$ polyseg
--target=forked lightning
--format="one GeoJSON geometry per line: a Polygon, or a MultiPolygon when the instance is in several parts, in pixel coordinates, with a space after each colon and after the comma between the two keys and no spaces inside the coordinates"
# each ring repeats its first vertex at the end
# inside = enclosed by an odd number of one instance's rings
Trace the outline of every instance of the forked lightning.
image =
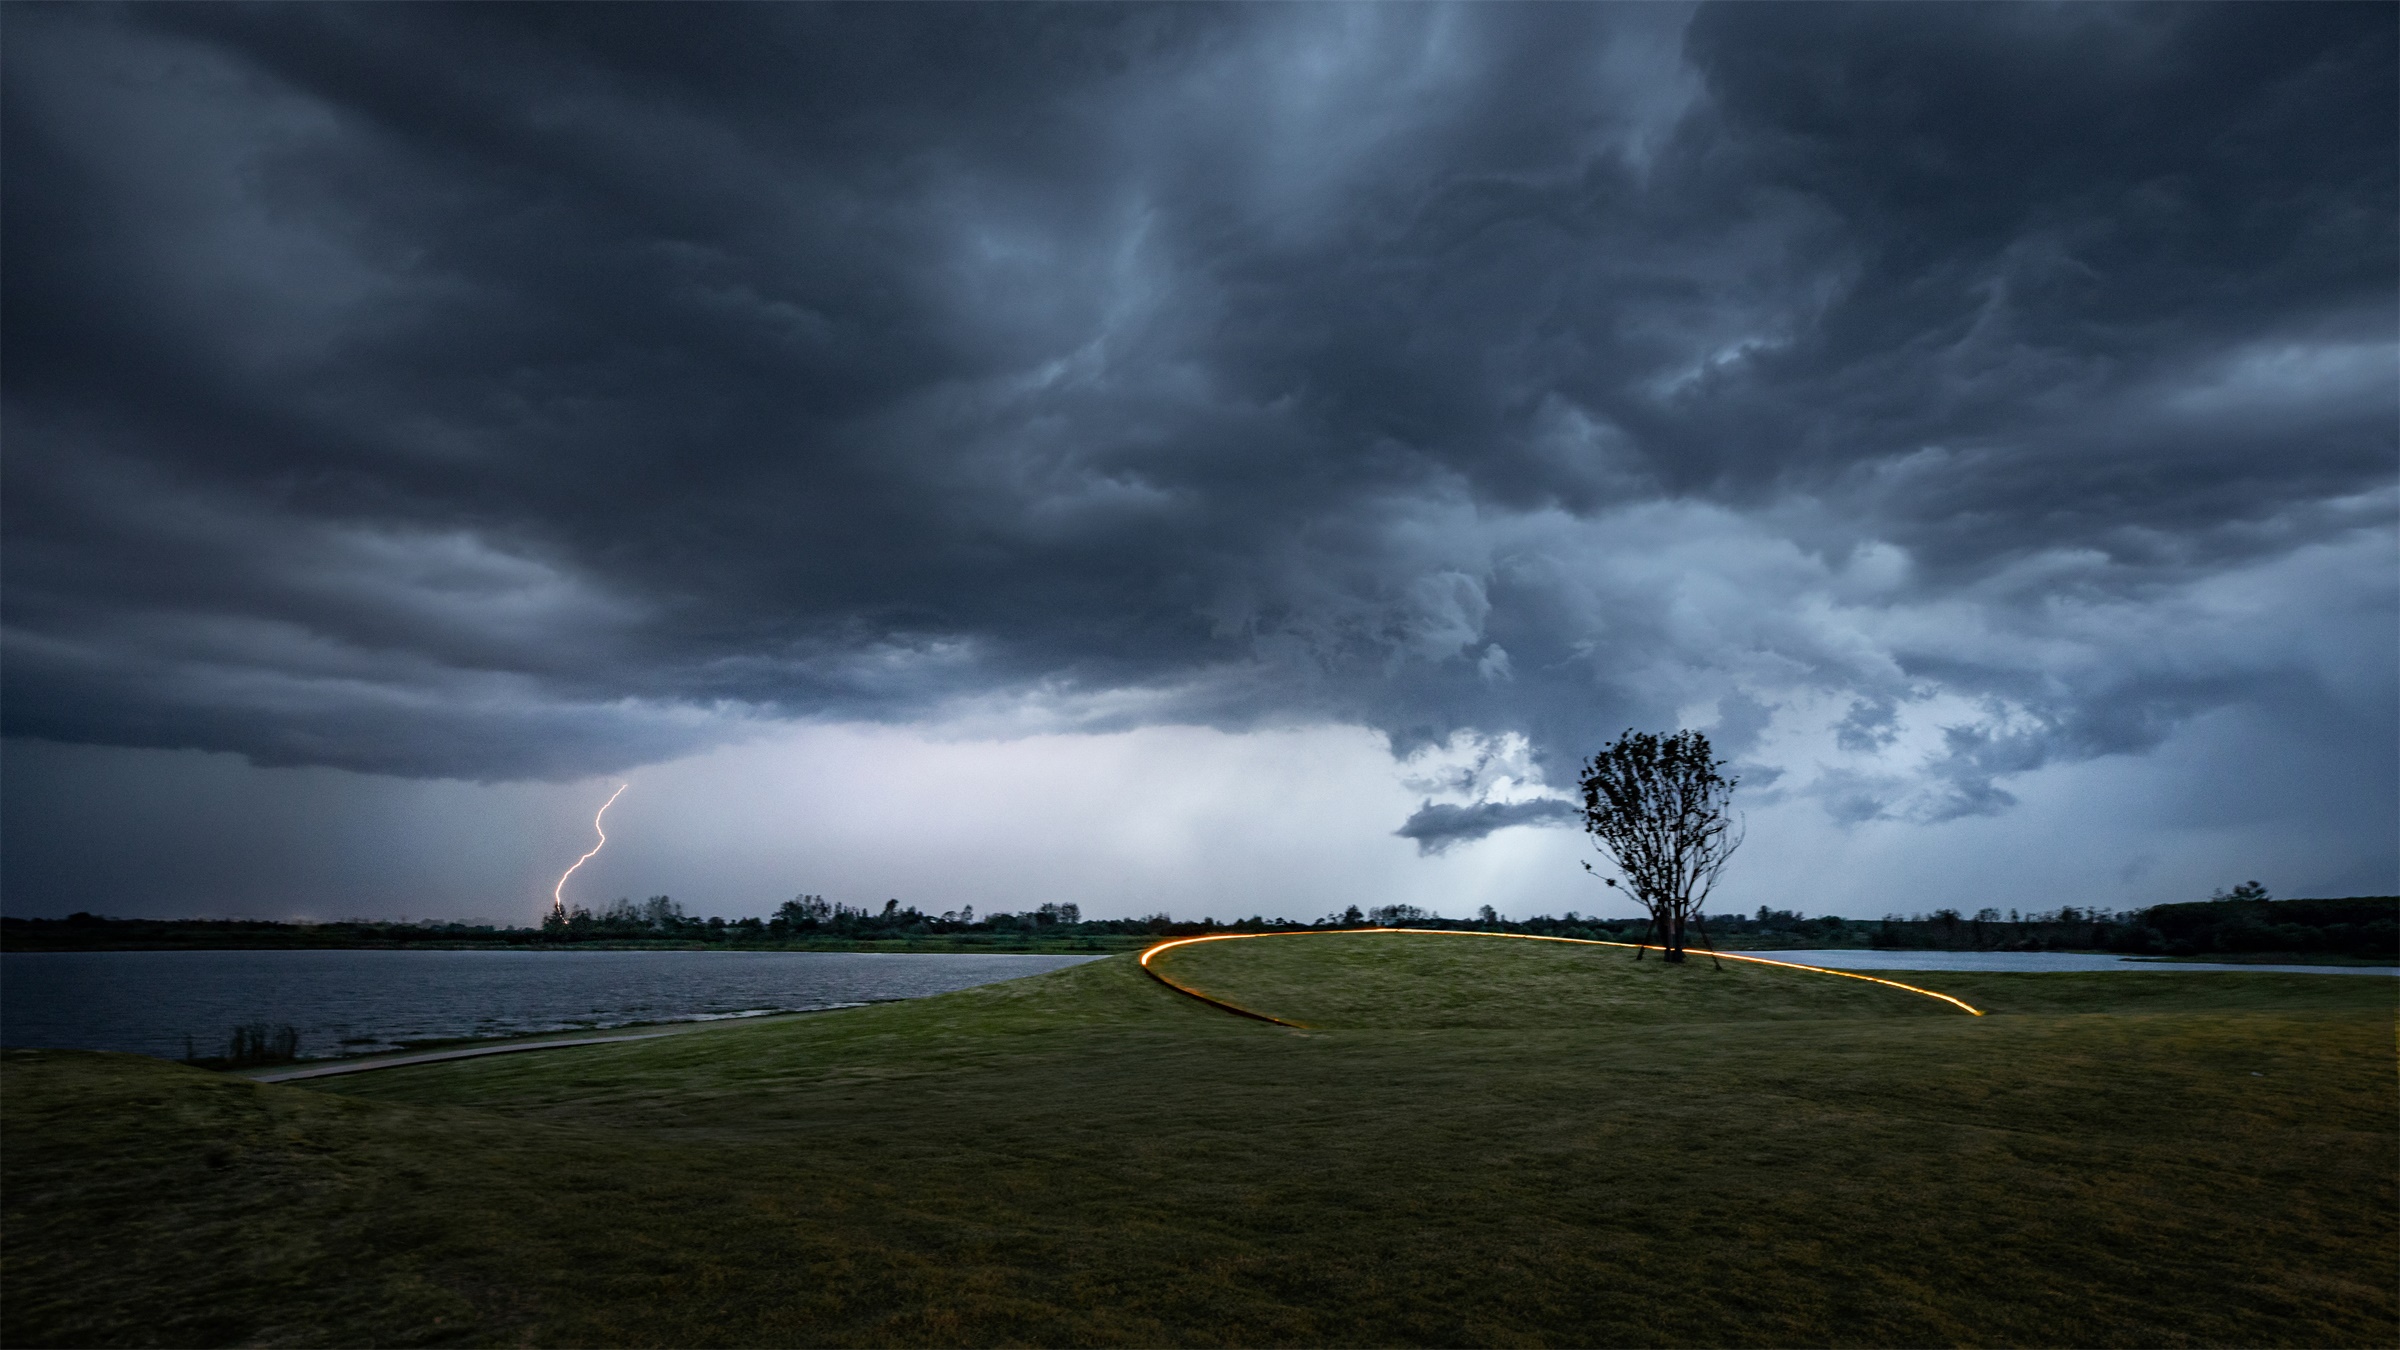
{"type": "Polygon", "coordinates": [[[563,888],[567,879],[587,861],[605,846],[607,838],[602,822],[606,811],[631,784],[621,784],[595,815],[594,825],[600,839],[594,847],[576,860],[561,876],[554,890],[553,917],[563,921],[566,914],[563,898],[563,888]]]}

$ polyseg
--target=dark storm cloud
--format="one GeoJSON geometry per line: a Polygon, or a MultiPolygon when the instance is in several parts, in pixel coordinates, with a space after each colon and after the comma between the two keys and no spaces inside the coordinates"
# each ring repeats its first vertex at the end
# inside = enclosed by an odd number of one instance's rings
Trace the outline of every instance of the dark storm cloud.
{"type": "MultiPolygon", "coordinates": [[[[1333,716],[1381,727],[1403,752],[1468,729],[1521,732],[1554,770],[1613,727],[1700,715],[1741,755],[1777,711],[1815,706],[1840,752],[1894,755],[1903,723],[1939,723],[1915,768],[1833,768],[1813,788],[1841,818],[1944,818],[2005,808],[2004,778],[2048,763],[2144,750],[2207,709],[2310,695],[2385,712],[2394,405],[2394,11],[2376,6],[1483,7],[12,7],[5,88],[7,731],[72,741],[233,749],[260,760],[474,777],[565,776],[663,757],[775,716],[918,717],[985,695],[1050,701],[1073,724],[1333,716]],[[2262,648],[2257,617],[2297,608],[2288,643],[2262,648]]],[[[1515,809],[1480,804],[1423,811],[1401,832],[1423,843],[1515,809]]]]}
{"type": "Polygon", "coordinates": [[[1559,825],[1575,823],[1582,813],[1571,803],[1560,799],[1537,799],[1507,803],[1485,801],[1467,806],[1426,801],[1394,834],[1415,841],[1421,854],[1438,854],[1457,844],[1480,839],[1500,829],[1518,825],[1559,825]]]}

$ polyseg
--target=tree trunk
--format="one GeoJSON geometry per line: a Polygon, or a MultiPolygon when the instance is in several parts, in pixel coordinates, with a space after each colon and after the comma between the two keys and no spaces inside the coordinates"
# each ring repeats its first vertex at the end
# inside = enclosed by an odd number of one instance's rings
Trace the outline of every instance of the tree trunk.
{"type": "Polygon", "coordinates": [[[1636,958],[1637,962],[1642,960],[1646,957],[1647,949],[1652,933],[1659,931],[1660,922],[1657,910],[1650,910],[1651,922],[1636,947],[1637,953],[1636,958]]]}
{"type": "Polygon", "coordinates": [[[1684,917],[1678,913],[1669,916],[1664,924],[1665,934],[1665,950],[1663,958],[1668,963],[1679,964],[1684,962],[1684,917]]]}

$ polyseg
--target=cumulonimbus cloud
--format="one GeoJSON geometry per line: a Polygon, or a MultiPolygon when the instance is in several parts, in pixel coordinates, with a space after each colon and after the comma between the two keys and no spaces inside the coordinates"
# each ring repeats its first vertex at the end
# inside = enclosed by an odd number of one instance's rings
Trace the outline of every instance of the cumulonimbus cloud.
{"type": "MultiPolygon", "coordinates": [[[[436,777],[571,777],[681,754],[774,718],[922,719],[1011,699],[1073,725],[1328,719],[1379,727],[1402,755],[1466,729],[1523,734],[1552,779],[1619,726],[1703,723],[1847,820],[1938,820],[2006,809],[2011,774],[2150,747],[2189,719],[2239,707],[2294,729],[2391,722],[2395,16],[2388,7],[1479,8],[724,9],[697,23],[640,10],[32,8],[11,16],[5,180],[5,730],[436,777]]],[[[1552,807],[1428,804],[1401,831],[1430,852],[1552,807]]]]}

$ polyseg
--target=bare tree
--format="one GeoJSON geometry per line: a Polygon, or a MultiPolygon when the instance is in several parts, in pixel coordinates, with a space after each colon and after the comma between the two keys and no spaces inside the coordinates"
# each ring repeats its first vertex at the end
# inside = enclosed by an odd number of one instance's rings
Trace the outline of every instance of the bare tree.
{"type": "MultiPolygon", "coordinates": [[[[1686,924],[1696,921],[1722,867],[1742,842],[1743,831],[1728,809],[1738,779],[1723,776],[1724,761],[1715,760],[1705,734],[1684,730],[1666,737],[1629,730],[1586,764],[1581,781],[1585,825],[1599,850],[1624,878],[1625,887],[1649,914],[1668,963],[1684,961],[1686,924]]],[[[1615,888],[1617,879],[1601,878],[1615,888]]],[[[1586,870],[1600,875],[1587,861],[1586,870]]]]}

